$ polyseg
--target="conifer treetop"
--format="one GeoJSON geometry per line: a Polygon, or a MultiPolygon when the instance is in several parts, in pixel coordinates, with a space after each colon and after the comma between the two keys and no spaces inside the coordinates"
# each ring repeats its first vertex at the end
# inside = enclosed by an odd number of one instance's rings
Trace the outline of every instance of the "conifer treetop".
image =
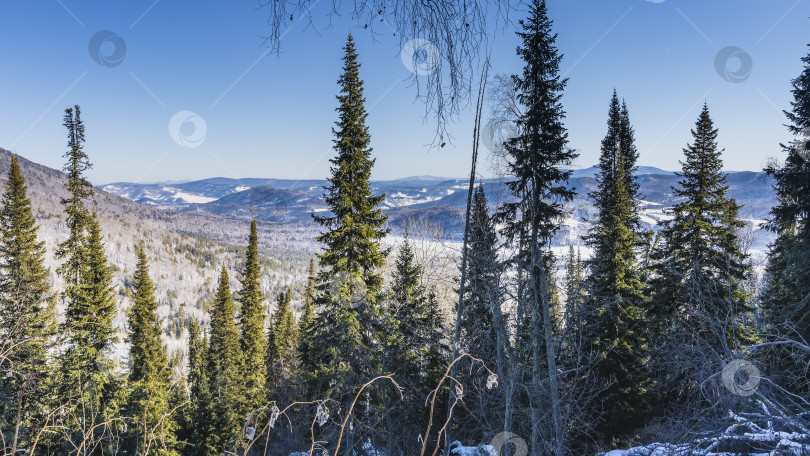
{"type": "Polygon", "coordinates": [[[133,278],[134,299],[129,315],[129,335],[131,368],[130,377],[131,381],[148,380],[154,380],[154,376],[160,371],[165,368],[168,362],[164,346],[161,337],[161,330],[160,321],[157,315],[157,302],[154,292],[154,284],[149,274],[148,260],[142,243],[136,246],[137,265],[133,278]]]}
{"type": "Polygon", "coordinates": [[[518,134],[505,143],[505,149],[509,157],[509,169],[515,179],[507,183],[512,194],[523,202],[507,202],[497,214],[498,219],[504,222],[504,234],[511,238],[515,238],[527,230],[542,243],[547,242],[556,231],[562,214],[562,204],[572,199],[575,193],[565,185],[573,171],[567,168],[577,156],[567,145],[567,132],[563,123],[565,115],[561,100],[567,80],[559,76],[559,67],[562,57],[555,44],[557,35],[552,30],[553,22],[549,19],[545,0],[535,0],[530,7],[529,19],[520,21],[522,30],[517,33],[523,44],[517,49],[517,53],[525,63],[522,74],[513,76],[519,103],[525,108],[517,120],[518,134]]]}
{"type": "Polygon", "coordinates": [[[381,248],[380,241],[389,232],[383,226],[387,218],[378,207],[386,195],[374,195],[369,184],[371,173],[375,160],[371,158],[370,136],[366,121],[367,114],[364,104],[363,83],[359,75],[360,65],[352,36],[349,35],[345,48],[343,73],[339,79],[340,92],[337,97],[339,118],[333,131],[335,137],[333,149],[338,153],[332,160],[331,175],[324,198],[331,211],[331,216],[312,215],[316,222],[329,230],[317,238],[324,244],[325,251],[317,256],[323,266],[320,283],[327,282],[341,273],[360,276],[370,292],[379,291],[383,285],[380,271],[385,261],[386,251],[381,248]]]}

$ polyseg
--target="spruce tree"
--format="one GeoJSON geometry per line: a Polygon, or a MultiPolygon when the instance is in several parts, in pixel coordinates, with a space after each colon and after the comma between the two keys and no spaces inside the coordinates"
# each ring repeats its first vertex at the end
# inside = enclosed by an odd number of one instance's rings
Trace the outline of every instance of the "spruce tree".
{"type": "Polygon", "coordinates": [[[588,197],[592,199],[595,207],[599,210],[599,223],[603,223],[603,218],[606,212],[605,208],[611,204],[603,200],[613,197],[608,192],[612,182],[615,178],[617,167],[618,152],[621,147],[620,138],[622,128],[621,107],[618,95],[615,89],[614,90],[609,107],[608,120],[607,124],[608,130],[601,144],[601,152],[598,167],[598,172],[596,176],[597,187],[594,191],[589,193],[588,197]]]}
{"type": "Polygon", "coordinates": [[[137,264],[133,279],[133,304],[129,312],[128,321],[129,333],[127,341],[130,345],[129,358],[130,362],[129,383],[131,390],[128,400],[128,413],[137,424],[132,431],[135,435],[134,446],[137,454],[174,454],[173,450],[163,446],[163,442],[175,442],[175,426],[173,416],[163,416],[168,413],[168,398],[171,374],[165,346],[161,338],[161,323],[157,315],[157,302],[154,292],[154,285],[149,275],[149,267],[143,244],[136,246],[137,264]]]}
{"type": "Polygon", "coordinates": [[[304,305],[299,325],[299,332],[302,338],[315,319],[316,276],[314,259],[311,259],[309,263],[308,275],[306,288],[304,292],[304,305]]]}
{"type": "Polygon", "coordinates": [[[280,382],[289,381],[297,359],[298,331],[291,307],[291,289],[286,291],[279,294],[277,301],[277,307],[269,333],[268,341],[267,364],[269,369],[268,376],[272,378],[276,387],[280,382]]]}
{"type": "Polygon", "coordinates": [[[424,426],[429,417],[424,401],[436,386],[446,367],[449,348],[444,334],[441,314],[436,296],[423,285],[422,269],[416,262],[415,255],[406,235],[397,255],[391,281],[391,287],[384,312],[382,372],[393,373],[399,384],[408,394],[403,397],[393,388],[384,385],[383,405],[388,427],[388,450],[397,453],[408,452],[413,443],[410,437],[424,431],[424,426]]]}
{"type": "Polygon", "coordinates": [[[188,371],[189,397],[191,404],[190,419],[186,428],[181,430],[180,434],[187,437],[189,445],[184,453],[199,456],[222,454],[212,446],[214,417],[213,398],[207,369],[208,349],[206,337],[200,333],[200,325],[196,319],[192,319],[189,326],[188,359],[188,371]]]}
{"type": "Polygon", "coordinates": [[[495,366],[497,357],[497,333],[494,323],[495,308],[500,309],[500,298],[497,279],[498,262],[496,237],[494,224],[489,214],[487,199],[483,187],[479,186],[475,191],[470,221],[470,229],[468,247],[468,265],[467,282],[460,323],[462,327],[462,341],[466,352],[485,361],[488,366],[495,366]]]}
{"type": "Polygon", "coordinates": [[[769,322],[779,325],[786,323],[793,325],[804,340],[810,341],[810,263],[810,178],[810,53],[802,58],[804,65],[802,73],[792,81],[792,109],[785,112],[789,122],[788,128],[790,133],[799,137],[799,141],[782,146],[787,155],[785,162],[782,166],[771,166],[765,170],[774,178],[778,203],[772,210],[768,228],[778,235],[769,255],[766,290],[763,297],[763,306],[769,322]]]}
{"type": "MultiPolygon", "coordinates": [[[[595,251],[588,268],[588,297],[585,303],[585,330],[594,352],[598,354],[594,373],[607,388],[599,396],[601,412],[596,424],[597,430],[603,438],[612,439],[626,435],[644,422],[646,412],[647,390],[650,385],[646,367],[648,356],[644,308],[645,304],[644,288],[636,262],[634,249],[638,242],[638,234],[632,230],[637,224],[634,218],[634,206],[624,168],[626,163],[617,137],[611,138],[610,130],[603,144],[599,184],[599,215],[587,241],[595,251]]],[[[613,109],[619,105],[614,93],[610,116],[619,113],[613,109]]]]}
{"type": "Polygon", "coordinates": [[[16,155],[12,155],[5,192],[0,200],[0,346],[2,371],[6,373],[0,381],[0,426],[3,430],[4,448],[9,449],[11,454],[31,444],[37,428],[41,425],[37,417],[43,408],[51,367],[48,351],[52,345],[56,322],[55,304],[48,280],[48,270],[44,267],[45,241],[38,241],[38,229],[27,193],[27,189],[16,155]]]}
{"type": "Polygon", "coordinates": [[[304,291],[304,305],[298,326],[299,332],[297,353],[299,358],[299,365],[307,365],[309,358],[307,351],[311,345],[310,340],[312,336],[316,313],[315,303],[317,291],[316,286],[317,278],[314,259],[310,259],[306,289],[304,291]]]}
{"type": "Polygon", "coordinates": [[[239,343],[239,334],[234,316],[234,304],[230,289],[229,276],[224,265],[221,272],[211,317],[210,328],[210,340],[207,351],[207,373],[212,400],[210,415],[212,422],[208,451],[214,451],[210,454],[220,454],[227,449],[230,450],[235,443],[245,418],[240,412],[242,371],[241,350],[239,343]]]}
{"type": "MultiPolygon", "coordinates": [[[[104,250],[103,238],[97,216],[85,207],[85,201],[93,195],[93,187],[83,174],[91,166],[84,150],[85,130],[78,107],[66,110],[64,125],[68,130],[68,150],[65,155],[67,180],[65,187],[70,195],[60,201],[65,209],[68,238],[57,246],[56,257],[65,261],[56,269],[66,284],[61,296],[66,308],[62,333],[67,340],[62,345],[63,352],[57,378],[55,405],[81,409],[82,413],[67,413],[63,415],[64,425],[75,432],[69,439],[85,440],[87,451],[100,444],[103,428],[96,425],[115,413],[119,406],[120,382],[113,370],[109,352],[116,339],[112,324],[116,311],[116,304],[109,268],[104,250]]],[[[71,447],[74,443],[65,442],[66,447],[71,447]]]]}
{"type": "Polygon", "coordinates": [[[651,284],[653,298],[650,309],[652,334],[660,334],[676,320],[725,358],[752,341],[752,328],[746,325],[746,314],[752,310],[743,286],[750,272],[746,261],[747,255],[742,252],[737,230],[745,225],[738,218],[739,207],[733,199],[727,197],[726,175],[722,171],[721,151],[717,147],[717,133],[710,116],[708,106],[704,106],[692,134],[695,140],[684,151],[686,157],[677,187],[673,189],[675,198],[681,201],[672,208],[673,219],[663,228],[663,245],[656,252],[655,276],[651,284]]]}
{"type": "MultiPolygon", "coordinates": [[[[91,166],[84,150],[85,128],[82,120],[79,106],[66,109],[63,125],[68,129],[68,150],[65,155],[67,162],[65,166],[67,177],[65,188],[69,193],[69,198],[62,198],[61,203],[64,207],[68,232],[68,238],[57,246],[56,258],[66,260],[56,269],[66,283],[61,297],[67,307],[65,329],[62,333],[68,336],[70,344],[68,353],[77,359],[67,362],[64,356],[62,366],[64,370],[72,371],[71,376],[82,376],[86,368],[90,369],[87,373],[95,371],[90,365],[95,359],[96,355],[95,351],[86,351],[85,347],[91,345],[92,328],[87,325],[88,313],[92,311],[82,279],[89,269],[87,258],[88,241],[87,236],[90,214],[85,205],[85,201],[93,196],[93,186],[83,175],[91,166]]],[[[66,403],[71,399],[70,395],[59,397],[61,403],[66,403]]]]}
{"type": "MultiPolygon", "coordinates": [[[[363,83],[359,76],[360,65],[353,40],[350,34],[345,46],[343,73],[339,79],[338,120],[333,131],[336,157],[332,159],[331,177],[324,196],[330,215],[314,215],[314,220],[326,230],[317,238],[325,247],[319,255],[316,304],[320,310],[307,336],[303,352],[310,393],[314,397],[334,399],[347,411],[356,389],[376,372],[371,353],[375,351],[372,324],[379,319],[378,297],[382,290],[382,274],[386,253],[379,242],[389,231],[383,226],[387,218],[378,207],[385,195],[373,195],[369,182],[374,161],[371,157],[370,136],[366,123],[367,113],[364,106],[363,83]]],[[[350,429],[344,436],[345,448],[349,455],[353,447],[354,431],[350,429]]]]}
{"type": "MultiPolygon", "coordinates": [[[[475,190],[470,218],[467,258],[468,258],[466,279],[459,323],[461,327],[461,346],[464,352],[482,360],[493,371],[503,372],[504,340],[499,339],[499,334],[504,334],[502,327],[499,275],[498,247],[494,222],[489,213],[488,204],[483,186],[478,186],[475,190]]],[[[475,376],[467,386],[464,399],[467,404],[465,408],[454,412],[456,427],[453,437],[463,441],[477,441],[482,436],[494,435],[503,428],[502,402],[498,392],[487,389],[480,376],[475,376]]]]}
{"type": "Polygon", "coordinates": [[[63,124],[68,130],[68,151],[64,154],[67,161],[64,170],[67,175],[65,189],[69,194],[68,198],[62,198],[61,203],[64,207],[66,218],[65,224],[68,229],[68,238],[57,246],[56,258],[66,260],[57,270],[65,281],[66,286],[61,298],[69,305],[78,298],[80,276],[83,264],[83,254],[86,232],[86,228],[89,212],[85,206],[85,201],[93,196],[94,192],[92,185],[83,174],[92,167],[84,150],[85,136],[85,127],[81,117],[80,109],[77,104],[75,107],[66,109],[63,124]]]}
{"type": "Polygon", "coordinates": [[[350,33],[344,50],[345,52],[343,73],[338,82],[341,88],[337,98],[340,104],[338,108],[339,118],[333,131],[335,138],[333,142],[337,156],[330,160],[333,166],[324,198],[331,211],[331,216],[312,215],[316,222],[328,230],[317,238],[325,247],[325,251],[317,256],[323,267],[319,275],[319,285],[329,282],[341,272],[357,275],[361,278],[370,296],[382,289],[382,274],[380,270],[384,265],[386,253],[380,246],[380,241],[388,232],[383,226],[387,218],[378,207],[386,195],[373,195],[369,184],[370,174],[375,161],[371,158],[370,135],[366,123],[367,113],[364,106],[363,83],[359,75],[360,65],[352,37],[350,33]]]}
{"type": "Polygon", "coordinates": [[[640,233],[641,225],[638,212],[639,186],[636,175],[638,152],[635,145],[634,132],[629,116],[629,109],[624,101],[620,102],[615,88],[610,103],[608,118],[608,130],[602,141],[599,168],[596,178],[597,182],[597,189],[588,194],[599,211],[596,226],[602,226],[616,195],[609,193],[620,164],[624,174],[624,184],[631,207],[631,211],[628,222],[635,232],[640,233]],[[618,163],[620,152],[622,163],[618,163]]]}
{"type": "Polygon", "coordinates": [[[569,252],[567,259],[565,277],[565,293],[566,297],[565,304],[565,316],[564,320],[567,329],[573,331],[573,325],[577,325],[577,317],[581,310],[586,297],[583,264],[580,252],[578,248],[575,250],[573,245],[569,245],[569,252]]]}
{"type": "Polygon", "coordinates": [[[639,193],[640,185],[637,178],[637,162],[639,153],[635,145],[635,132],[630,121],[629,110],[625,101],[623,99],[620,117],[619,143],[623,159],[623,166],[629,198],[633,201],[633,217],[638,219],[638,202],[641,196],[639,193]]]}
{"type": "MultiPolygon", "coordinates": [[[[530,6],[528,19],[520,22],[522,30],[518,34],[522,41],[517,53],[525,63],[522,75],[513,76],[519,102],[523,110],[517,121],[518,134],[504,144],[509,158],[509,170],[515,178],[507,184],[515,201],[506,203],[498,213],[498,219],[504,223],[504,233],[508,240],[519,243],[518,276],[525,277],[527,293],[521,297],[526,304],[525,314],[530,317],[531,357],[531,378],[548,380],[552,425],[554,430],[553,447],[556,454],[560,455],[565,451],[564,432],[559,396],[559,385],[553,342],[552,299],[549,276],[553,258],[548,246],[563,217],[563,204],[573,198],[574,192],[565,185],[572,172],[566,168],[577,155],[567,146],[567,133],[563,124],[564,112],[561,102],[562,93],[567,81],[559,76],[559,67],[562,56],[555,45],[556,39],[544,0],[534,0],[530,6]]],[[[541,404],[533,400],[530,420],[532,428],[530,447],[539,449],[541,444],[541,404]]],[[[535,381],[531,395],[538,398],[541,393],[538,389],[541,382],[535,381]]]]}
{"type": "MultiPolygon", "coordinates": [[[[67,307],[64,335],[67,339],[60,354],[60,365],[56,377],[56,406],[65,407],[66,412],[56,419],[72,432],[63,434],[69,441],[63,442],[63,451],[71,451],[78,442],[85,442],[82,454],[93,454],[96,448],[104,447],[110,449],[114,442],[107,440],[110,436],[100,424],[118,416],[119,410],[126,405],[123,396],[125,379],[116,373],[114,364],[110,358],[112,347],[118,341],[113,324],[117,309],[111,274],[104,249],[100,225],[96,213],[91,213],[86,223],[86,234],[82,248],[83,264],[75,297],[79,298],[67,307]]],[[[122,422],[112,422],[120,431],[124,429],[122,422]]]]}
{"type": "Polygon", "coordinates": [[[245,400],[244,412],[248,412],[263,406],[265,402],[266,364],[266,337],[264,331],[264,317],[266,313],[266,309],[260,283],[261,275],[258,254],[258,237],[255,219],[251,224],[243,276],[241,282],[242,288],[238,295],[241,306],[241,335],[240,339],[245,369],[243,379],[243,396],[245,400]]]}
{"type": "Polygon", "coordinates": [[[108,355],[112,345],[118,341],[112,324],[117,311],[111,273],[104,248],[103,236],[97,214],[93,211],[87,223],[87,235],[85,247],[85,267],[82,272],[81,283],[83,293],[82,307],[76,306],[67,310],[67,320],[73,333],[74,345],[82,355],[85,366],[91,366],[87,373],[112,367],[111,362],[106,356],[101,360],[102,355],[108,355]]]}

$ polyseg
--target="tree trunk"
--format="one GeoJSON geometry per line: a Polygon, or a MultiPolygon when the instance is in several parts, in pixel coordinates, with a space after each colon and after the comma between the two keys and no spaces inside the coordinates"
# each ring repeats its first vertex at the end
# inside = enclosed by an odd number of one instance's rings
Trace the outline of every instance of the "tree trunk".
{"type": "Polygon", "coordinates": [[[15,430],[12,445],[12,449],[11,454],[12,456],[16,454],[20,427],[21,423],[22,407],[22,400],[24,393],[25,386],[18,391],[17,400],[17,409],[15,423],[15,430]]]}
{"type": "Polygon", "coordinates": [[[491,309],[493,316],[493,323],[497,332],[496,345],[496,366],[501,386],[504,390],[504,418],[503,429],[506,433],[511,431],[514,383],[513,373],[510,364],[514,356],[511,350],[507,327],[500,306],[500,286],[496,285],[494,290],[490,290],[490,295],[491,309]]]}
{"type": "MultiPolygon", "coordinates": [[[[483,66],[479,88],[474,126],[472,159],[465,215],[465,226],[463,238],[461,265],[461,272],[456,313],[454,341],[451,362],[459,356],[459,349],[461,333],[460,322],[467,275],[467,251],[471,210],[475,179],[479,144],[480,128],[486,82],[489,66],[489,62],[487,58],[483,66]]],[[[451,441],[450,434],[452,426],[448,426],[445,432],[446,452],[449,452],[449,445],[451,441]]],[[[450,388],[450,399],[448,403],[447,416],[450,417],[450,413],[454,400],[454,388],[450,388]]],[[[456,365],[452,365],[450,376],[454,379],[457,371],[456,365]]]]}
{"type": "Polygon", "coordinates": [[[562,456],[565,450],[564,432],[560,407],[559,391],[556,362],[556,358],[554,350],[551,315],[549,307],[550,302],[545,284],[545,265],[543,264],[540,269],[541,270],[540,277],[543,284],[541,291],[543,310],[544,330],[545,334],[546,352],[548,366],[549,384],[551,396],[556,445],[555,446],[555,455],[562,456]]]}
{"type": "MultiPolygon", "coordinates": [[[[551,303],[548,294],[548,284],[546,278],[546,265],[539,248],[539,238],[535,212],[540,205],[540,197],[538,183],[534,178],[532,185],[532,230],[530,238],[530,253],[531,271],[530,278],[532,286],[532,321],[533,381],[537,382],[541,375],[540,355],[539,312],[542,312],[542,316],[547,367],[554,433],[554,453],[558,456],[562,456],[564,452],[564,433],[560,408],[556,361],[552,328],[551,313],[549,307],[551,303]]],[[[539,409],[535,399],[531,402],[532,430],[532,450],[535,454],[539,454],[540,434],[539,409]]]]}
{"type": "Polygon", "coordinates": [[[537,262],[537,240],[536,229],[533,227],[530,239],[531,245],[530,263],[531,271],[529,278],[532,288],[531,326],[532,360],[532,378],[530,404],[530,410],[532,422],[531,437],[532,453],[539,456],[541,452],[541,429],[539,401],[540,395],[540,380],[543,374],[542,369],[540,347],[541,343],[540,334],[540,306],[544,304],[538,292],[544,288],[544,284],[538,284],[539,278],[537,272],[540,268],[537,262]]]}

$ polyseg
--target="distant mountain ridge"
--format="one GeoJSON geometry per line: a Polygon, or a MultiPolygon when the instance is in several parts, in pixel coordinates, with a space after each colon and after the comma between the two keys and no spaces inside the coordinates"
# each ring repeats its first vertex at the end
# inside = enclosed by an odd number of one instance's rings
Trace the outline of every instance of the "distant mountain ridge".
{"type": "MultiPolygon", "coordinates": [[[[311,220],[311,214],[329,211],[322,198],[327,180],[264,179],[260,178],[236,179],[218,177],[177,184],[160,184],[114,183],[102,186],[104,190],[146,205],[186,212],[200,212],[232,217],[251,218],[278,223],[306,223],[311,220]]],[[[389,224],[395,228],[403,228],[417,219],[440,225],[448,236],[457,238],[463,229],[463,210],[466,205],[468,178],[448,178],[428,176],[417,176],[410,178],[371,181],[373,193],[387,195],[381,207],[389,217],[389,224]]],[[[773,236],[759,229],[762,222],[768,219],[770,209],[776,202],[771,178],[763,172],[742,171],[728,173],[729,195],[742,205],[740,217],[748,221],[752,230],[758,233],[754,243],[759,249],[765,249],[773,236]]],[[[597,167],[573,170],[568,186],[577,190],[577,197],[566,206],[568,216],[555,241],[559,245],[578,243],[589,227],[589,220],[593,220],[595,210],[587,195],[596,189],[597,167]]],[[[647,166],[639,166],[637,175],[642,199],[642,219],[651,229],[668,217],[666,212],[675,202],[672,187],[677,185],[678,177],[675,172],[647,166]]],[[[488,178],[477,180],[483,186],[493,207],[510,198],[504,179],[488,178]]]]}

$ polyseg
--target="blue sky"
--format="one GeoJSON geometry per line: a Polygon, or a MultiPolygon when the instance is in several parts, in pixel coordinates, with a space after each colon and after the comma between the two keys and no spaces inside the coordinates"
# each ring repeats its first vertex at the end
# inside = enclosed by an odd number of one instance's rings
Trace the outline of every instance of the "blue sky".
{"type": "MultiPolygon", "coordinates": [[[[90,175],[92,182],[184,180],[217,176],[234,177],[323,178],[328,176],[337,83],[346,33],[353,30],[362,63],[374,153],[377,160],[373,178],[388,179],[416,175],[464,176],[469,166],[473,114],[465,112],[451,128],[456,140],[439,150],[430,150],[435,124],[424,113],[400,56],[399,38],[371,35],[346,17],[327,19],[328,1],[311,9],[316,30],[306,21],[295,22],[281,42],[281,56],[267,55],[263,37],[267,35],[266,12],[253,1],[132,0],[124,2],[92,0],[1,0],[0,9],[3,43],[0,47],[0,146],[39,163],[61,169],[66,140],[61,121],[64,108],[79,103],[87,128],[86,150],[95,166],[90,175]],[[197,148],[181,147],[168,132],[171,118],[180,111],[194,112],[205,122],[206,132],[197,148]],[[87,49],[93,36],[104,30],[113,32],[127,45],[121,63],[113,68],[96,63],[87,49]]],[[[790,140],[781,110],[790,107],[790,81],[800,73],[810,37],[810,0],[549,0],[549,7],[564,57],[561,68],[570,80],[563,99],[571,145],[581,153],[577,166],[586,167],[596,163],[610,96],[614,86],[628,103],[640,153],[640,164],[676,170],[703,101],[707,101],[719,130],[727,170],[760,169],[769,157],[783,158],[777,144],[790,140]],[[751,61],[750,76],[740,83],[724,80],[715,68],[716,55],[727,46],[738,46],[751,61]]],[[[521,63],[514,53],[518,42],[513,24],[491,37],[493,53],[491,74],[520,72],[521,63]]],[[[741,61],[731,57],[726,68],[732,73],[738,71],[741,61]]],[[[194,128],[186,121],[180,133],[191,136],[194,128]]],[[[108,41],[100,54],[109,55],[115,45],[108,41]]],[[[482,175],[489,175],[487,156],[482,158],[482,175]]],[[[517,10],[512,16],[516,20],[525,14],[517,10]]]]}

